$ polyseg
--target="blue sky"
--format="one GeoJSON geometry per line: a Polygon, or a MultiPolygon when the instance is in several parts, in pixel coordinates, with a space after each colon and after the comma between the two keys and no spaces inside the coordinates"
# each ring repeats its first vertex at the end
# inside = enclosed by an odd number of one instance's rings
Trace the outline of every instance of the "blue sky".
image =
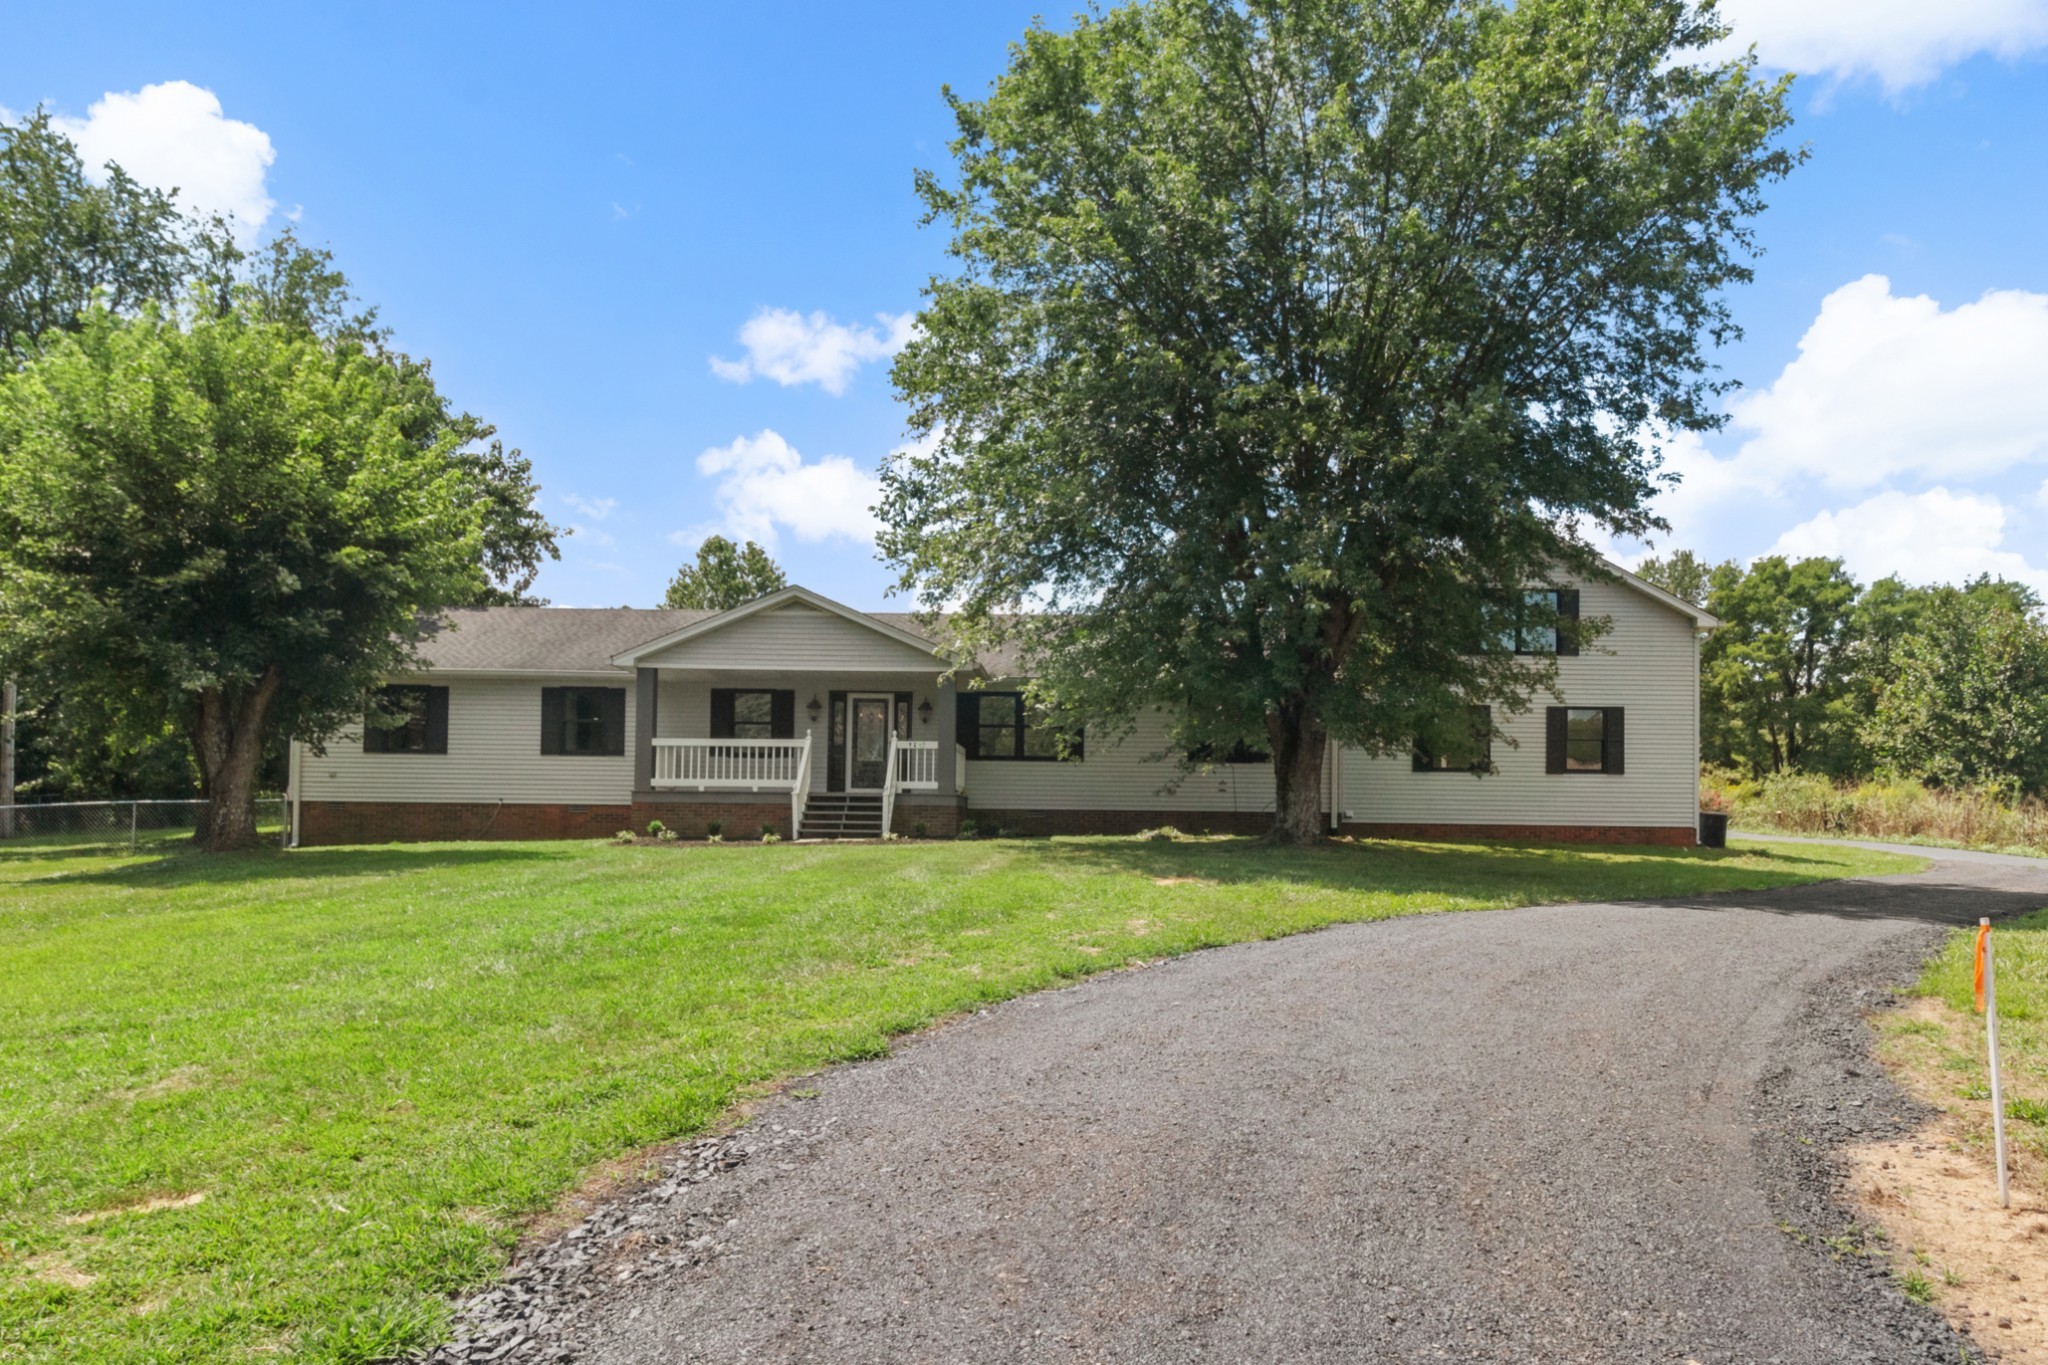
{"type": "MultiPolygon", "coordinates": [[[[928,274],[944,268],[940,233],[918,227],[912,171],[945,165],[942,85],[980,92],[1039,6],[1000,0],[942,3],[610,6],[355,4],[343,7],[123,4],[26,5],[0,1],[0,110],[48,105],[88,150],[272,232],[290,220],[306,240],[328,246],[409,350],[431,358],[444,390],[533,457],[551,518],[578,528],[539,585],[558,604],[652,606],[697,537],[716,528],[766,539],[795,579],[857,606],[882,607],[892,574],[873,557],[865,505],[876,464],[904,438],[886,367],[928,274]]],[[[1813,160],[1773,195],[1756,282],[1734,298],[1749,335],[1720,360],[1744,386],[1731,431],[1675,441],[1669,456],[1687,483],[1663,502],[1680,544],[1717,558],[1783,551],[1845,555],[1858,573],[1936,581],[1988,570],[2048,585],[2048,0],[1737,0],[1723,7],[1770,65],[1799,72],[1796,132],[1813,160]]]]}

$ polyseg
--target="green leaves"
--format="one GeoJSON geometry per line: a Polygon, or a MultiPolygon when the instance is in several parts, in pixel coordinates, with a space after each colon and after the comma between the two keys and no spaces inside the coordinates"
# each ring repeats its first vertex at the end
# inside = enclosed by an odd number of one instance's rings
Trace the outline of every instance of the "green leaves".
{"type": "Polygon", "coordinates": [[[1027,33],[986,100],[957,100],[956,177],[918,179],[930,219],[948,225],[957,272],[931,283],[918,337],[898,357],[894,379],[930,449],[898,456],[884,475],[882,548],[926,606],[948,606],[965,651],[1020,640],[1047,700],[1098,719],[1161,703],[1239,732],[1187,734],[1186,740],[1282,739],[1274,725],[1379,748],[1405,746],[1420,716],[1446,713],[1461,698],[1520,706],[1545,673],[1502,657],[1489,617],[1500,590],[1599,570],[1587,536],[1648,531],[1658,458],[1648,425],[1701,430],[1720,421],[1702,339],[1734,334],[1723,291],[1743,280],[1761,188],[1790,169],[1782,86],[1756,82],[1747,63],[1687,65],[1716,30],[1678,0],[1150,0],[1027,33]]]}
{"type": "Polygon", "coordinates": [[[673,609],[726,610],[788,586],[786,576],[765,550],[749,539],[742,548],[723,536],[713,535],[702,542],[696,554],[695,563],[682,566],[668,588],[664,605],[673,609]]]}

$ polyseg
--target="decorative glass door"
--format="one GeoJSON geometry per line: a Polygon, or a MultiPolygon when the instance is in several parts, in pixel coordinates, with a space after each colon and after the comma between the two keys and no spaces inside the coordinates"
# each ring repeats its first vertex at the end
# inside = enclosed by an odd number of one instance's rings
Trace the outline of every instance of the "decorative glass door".
{"type": "Polygon", "coordinates": [[[848,754],[848,790],[880,791],[885,781],[890,724],[891,698],[884,696],[856,696],[849,699],[851,721],[848,754]]]}

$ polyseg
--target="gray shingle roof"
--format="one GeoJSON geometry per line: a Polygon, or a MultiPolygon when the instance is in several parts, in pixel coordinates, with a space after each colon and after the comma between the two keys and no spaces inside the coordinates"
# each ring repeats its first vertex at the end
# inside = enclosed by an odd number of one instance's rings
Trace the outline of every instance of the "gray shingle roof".
{"type": "MultiPolygon", "coordinates": [[[[704,610],[613,608],[495,607],[445,611],[440,629],[422,644],[421,654],[433,668],[462,671],[561,672],[627,672],[611,664],[614,656],[720,613],[704,610]]],[[[876,621],[919,636],[934,638],[932,629],[908,612],[864,613],[876,621]]]]}

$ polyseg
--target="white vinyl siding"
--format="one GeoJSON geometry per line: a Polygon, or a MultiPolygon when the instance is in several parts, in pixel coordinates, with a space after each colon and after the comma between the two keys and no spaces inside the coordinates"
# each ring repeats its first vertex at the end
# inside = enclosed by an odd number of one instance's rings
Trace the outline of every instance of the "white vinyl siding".
{"type": "Polygon", "coordinates": [[[406,681],[427,681],[449,688],[448,749],[447,754],[365,754],[357,728],[327,743],[325,757],[301,751],[303,798],[310,801],[432,802],[505,802],[513,804],[626,804],[632,799],[635,688],[631,674],[621,672],[616,682],[586,677],[497,679],[436,675],[406,681]],[[626,692],[626,752],[623,756],[544,755],[540,754],[541,692],[547,686],[599,686],[621,688],[626,692]]]}
{"type": "Polygon", "coordinates": [[[1165,715],[1155,712],[1141,717],[1131,735],[1119,742],[1093,730],[1085,734],[1084,757],[1078,761],[969,760],[967,792],[969,810],[1149,810],[1203,812],[1271,812],[1275,806],[1271,764],[1218,765],[1206,771],[1182,771],[1175,756],[1163,753],[1167,728],[1165,715]]]}
{"type": "Polygon", "coordinates": [[[1621,584],[1587,583],[1581,587],[1581,616],[1610,618],[1612,630],[1580,655],[1557,660],[1562,702],[1541,691],[1519,717],[1495,705],[1494,774],[1482,777],[1459,773],[1415,773],[1408,752],[1376,757],[1344,750],[1343,803],[1347,819],[1358,822],[1689,827],[1697,820],[1697,666],[1694,623],[1675,611],[1621,584]],[[1625,772],[1621,775],[1545,772],[1545,709],[1559,704],[1577,707],[1625,708],[1625,772]]]}
{"type": "Polygon", "coordinates": [[[639,659],[641,666],[717,670],[824,670],[854,672],[934,666],[933,652],[908,644],[859,623],[803,604],[792,605],[761,611],[639,659]]]}

